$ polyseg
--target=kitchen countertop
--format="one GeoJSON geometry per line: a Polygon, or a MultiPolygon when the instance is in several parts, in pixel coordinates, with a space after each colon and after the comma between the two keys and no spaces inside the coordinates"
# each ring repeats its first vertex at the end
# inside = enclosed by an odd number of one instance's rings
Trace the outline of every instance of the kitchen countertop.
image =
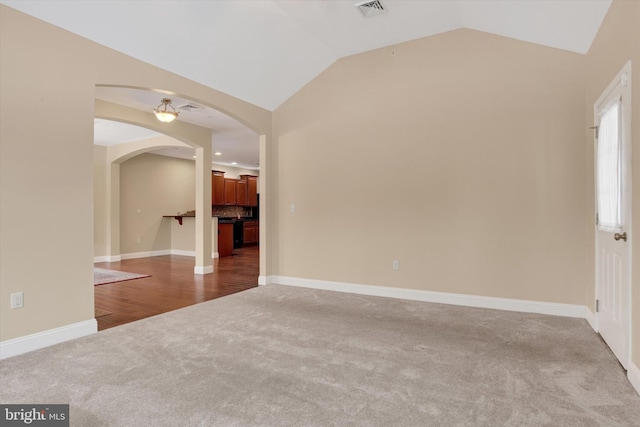
{"type": "MultiPolygon", "coordinates": [[[[242,217],[239,219],[235,217],[218,217],[218,224],[232,224],[236,222],[253,221],[259,221],[255,218],[250,218],[242,217]]],[[[184,215],[163,215],[164,218],[173,218],[178,221],[181,226],[183,218],[195,218],[195,214],[186,214],[184,215]]],[[[212,218],[217,216],[213,215],[212,214],[212,218]]]]}

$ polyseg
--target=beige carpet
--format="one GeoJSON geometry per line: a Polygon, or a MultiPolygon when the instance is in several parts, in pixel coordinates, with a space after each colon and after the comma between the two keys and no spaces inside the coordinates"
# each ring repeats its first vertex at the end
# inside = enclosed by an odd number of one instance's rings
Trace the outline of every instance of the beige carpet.
{"type": "Polygon", "coordinates": [[[583,320],[422,303],[271,285],[254,289],[118,327],[81,339],[0,361],[0,403],[71,403],[71,426],[547,426],[637,426],[640,422],[640,398],[604,344],[583,320]]]}

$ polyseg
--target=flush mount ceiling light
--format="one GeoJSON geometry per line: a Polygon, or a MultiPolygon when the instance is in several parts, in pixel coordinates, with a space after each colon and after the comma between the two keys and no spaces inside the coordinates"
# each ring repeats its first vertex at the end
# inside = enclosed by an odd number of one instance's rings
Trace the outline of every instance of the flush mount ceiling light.
{"type": "Polygon", "coordinates": [[[160,105],[153,109],[155,115],[158,120],[162,122],[167,123],[171,122],[177,118],[179,114],[171,104],[171,99],[167,98],[163,98],[160,105]],[[167,107],[171,107],[171,110],[168,110],[167,107]]]}

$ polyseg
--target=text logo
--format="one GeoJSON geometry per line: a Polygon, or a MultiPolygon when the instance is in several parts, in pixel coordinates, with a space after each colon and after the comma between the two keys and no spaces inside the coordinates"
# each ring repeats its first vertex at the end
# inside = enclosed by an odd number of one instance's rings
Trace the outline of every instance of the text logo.
{"type": "Polygon", "coordinates": [[[69,427],[69,404],[53,404],[49,405],[33,404],[24,404],[26,405],[12,404],[6,405],[0,404],[0,426],[31,426],[46,427],[50,426],[59,427],[69,427]]]}

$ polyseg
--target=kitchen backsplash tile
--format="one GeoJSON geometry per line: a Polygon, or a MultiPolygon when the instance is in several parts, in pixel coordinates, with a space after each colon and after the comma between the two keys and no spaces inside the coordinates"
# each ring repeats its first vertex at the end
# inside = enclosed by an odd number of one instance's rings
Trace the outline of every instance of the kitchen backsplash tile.
{"type": "Polygon", "coordinates": [[[252,207],[234,206],[213,206],[212,209],[212,216],[225,217],[236,217],[239,215],[243,218],[247,217],[251,217],[252,213],[252,207]]]}

